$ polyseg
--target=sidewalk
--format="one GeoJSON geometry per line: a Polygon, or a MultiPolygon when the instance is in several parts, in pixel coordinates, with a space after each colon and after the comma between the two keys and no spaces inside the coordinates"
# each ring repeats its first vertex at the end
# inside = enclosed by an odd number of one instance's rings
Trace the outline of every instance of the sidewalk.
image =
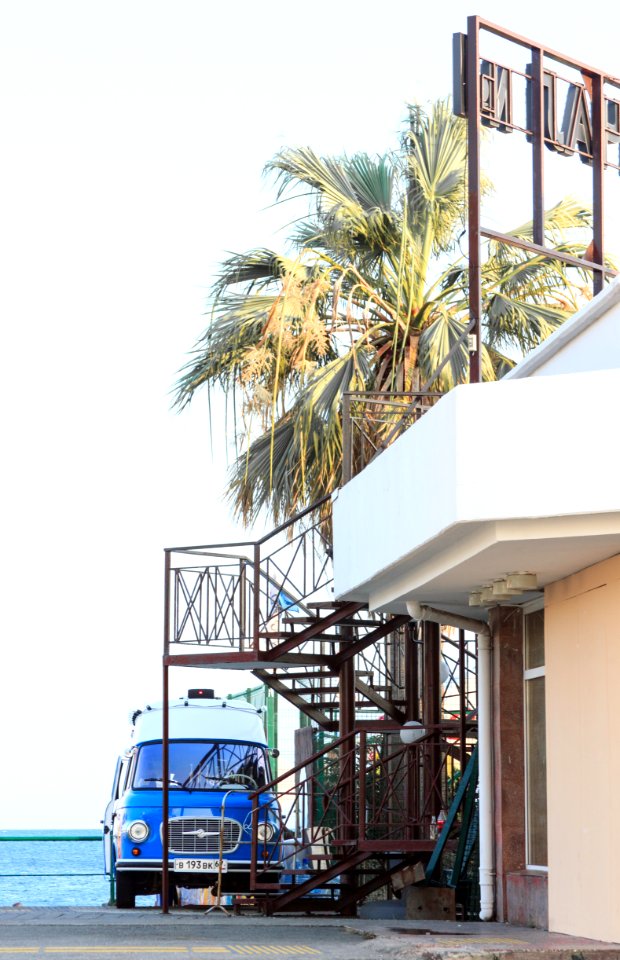
{"type": "Polygon", "coordinates": [[[427,960],[453,957],[489,960],[498,956],[511,960],[533,960],[533,956],[542,960],[620,960],[620,944],[608,943],[507,924],[478,922],[459,923],[447,921],[403,921],[399,922],[353,921],[356,934],[375,936],[393,949],[398,943],[398,952],[391,954],[397,957],[423,957],[427,960]]]}

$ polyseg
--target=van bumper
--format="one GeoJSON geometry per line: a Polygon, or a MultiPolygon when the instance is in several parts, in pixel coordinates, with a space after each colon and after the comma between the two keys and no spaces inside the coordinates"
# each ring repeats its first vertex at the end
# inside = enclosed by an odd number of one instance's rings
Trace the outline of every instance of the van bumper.
{"type": "MultiPolygon", "coordinates": [[[[188,888],[211,888],[221,883],[221,892],[227,894],[247,894],[253,892],[250,883],[250,861],[229,861],[228,870],[219,877],[218,872],[182,872],[173,870],[173,861],[169,861],[169,877],[172,886],[188,888]]],[[[135,894],[158,894],[161,888],[162,860],[137,858],[130,860],[117,859],[115,866],[117,876],[122,875],[125,883],[129,882],[135,894]]],[[[261,875],[261,883],[279,884],[281,865],[274,865],[267,874],[261,875]]]]}

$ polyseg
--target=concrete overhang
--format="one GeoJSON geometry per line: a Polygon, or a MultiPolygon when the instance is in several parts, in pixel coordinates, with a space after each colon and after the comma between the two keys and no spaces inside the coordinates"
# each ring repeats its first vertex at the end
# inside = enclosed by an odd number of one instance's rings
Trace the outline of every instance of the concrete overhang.
{"type": "MultiPolygon", "coordinates": [[[[416,600],[483,620],[485,609],[467,606],[471,590],[516,571],[535,573],[541,587],[620,552],[620,457],[616,424],[620,384],[620,369],[463,386],[452,391],[359,475],[337,493],[334,504],[335,593],[339,599],[365,600],[373,608],[403,613],[407,600],[416,600]]],[[[537,595],[529,594],[510,602],[522,602],[537,595]]]]}

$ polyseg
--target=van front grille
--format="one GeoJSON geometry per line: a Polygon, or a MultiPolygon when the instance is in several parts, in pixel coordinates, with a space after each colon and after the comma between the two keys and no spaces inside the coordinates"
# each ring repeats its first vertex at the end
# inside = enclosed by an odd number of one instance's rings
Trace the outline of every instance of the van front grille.
{"type": "Polygon", "coordinates": [[[218,855],[221,849],[223,853],[229,853],[235,850],[240,841],[242,826],[238,821],[226,818],[222,820],[218,818],[174,818],[169,821],[169,852],[187,854],[209,854],[218,855]],[[220,841],[220,830],[223,836],[220,841]]]}

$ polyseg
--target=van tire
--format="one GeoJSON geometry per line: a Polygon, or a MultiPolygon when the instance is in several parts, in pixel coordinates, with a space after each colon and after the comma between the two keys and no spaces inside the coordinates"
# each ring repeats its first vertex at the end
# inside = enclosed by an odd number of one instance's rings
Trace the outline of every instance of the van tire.
{"type": "Polygon", "coordinates": [[[116,873],[116,907],[122,909],[128,909],[135,908],[135,900],[136,894],[132,878],[123,873],[116,873]]]}

